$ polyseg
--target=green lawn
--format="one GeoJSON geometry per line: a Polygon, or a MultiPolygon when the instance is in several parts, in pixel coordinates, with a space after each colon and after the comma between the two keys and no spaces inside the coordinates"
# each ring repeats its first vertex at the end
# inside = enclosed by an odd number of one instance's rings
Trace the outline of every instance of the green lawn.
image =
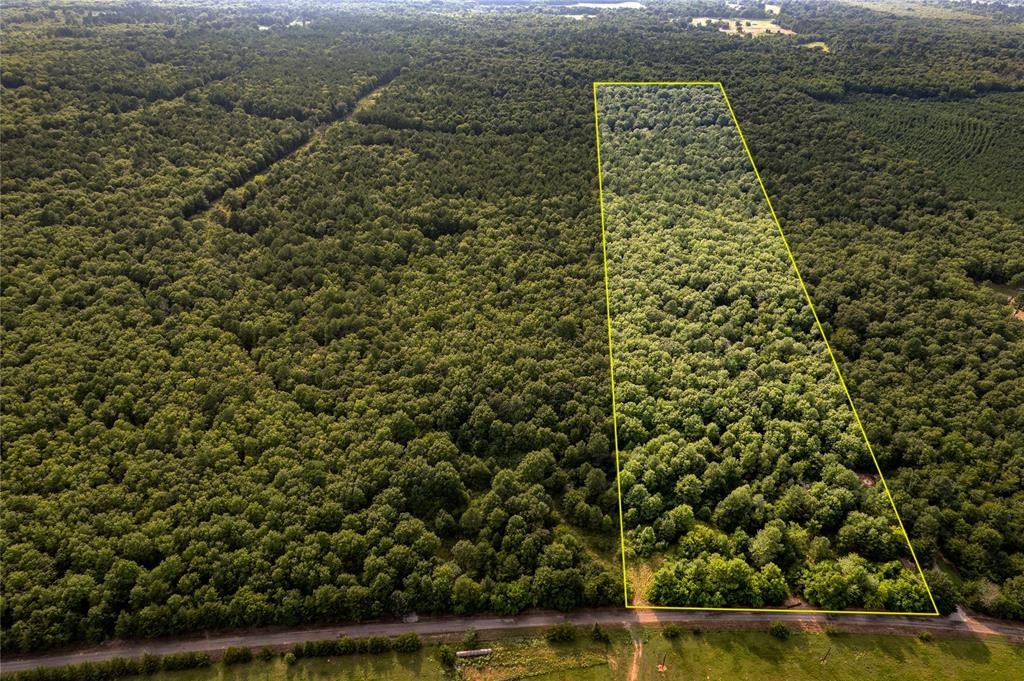
{"type": "Polygon", "coordinates": [[[716,632],[699,635],[686,634],[671,643],[653,632],[645,632],[646,641],[638,681],[661,679],[701,679],[705,681],[747,679],[766,681],[885,679],[889,681],[902,681],[976,679],[1019,679],[1024,663],[1024,647],[980,640],[936,639],[929,642],[903,636],[795,634],[787,641],[780,641],[763,632],[716,632]],[[664,654],[668,673],[658,673],[656,667],[664,654]]]}
{"type": "MultiPolygon", "coordinates": [[[[780,681],[885,679],[891,681],[979,679],[992,680],[1017,679],[1024,664],[1024,646],[978,639],[937,639],[927,642],[907,636],[798,634],[782,642],[763,632],[729,632],[685,633],[673,642],[663,638],[657,628],[647,628],[638,633],[643,643],[637,681],[662,681],[675,679],[780,681]],[[664,659],[669,670],[660,674],[656,666],[664,659]]],[[[279,658],[270,663],[256,662],[226,668],[219,664],[204,670],[158,674],[147,678],[156,681],[318,681],[442,679],[469,681],[503,681],[528,678],[543,681],[627,681],[635,652],[630,633],[614,629],[610,646],[582,638],[577,643],[552,645],[540,638],[511,638],[484,642],[496,651],[491,658],[460,662],[460,675],[445,674],[436,660],[437,647],[429,646],[417,654],[359,655],[329,659],[301,660],[289,668],[279,658]]]]}
{"type": "Polygon", "coordinates": [[[620,630],[616,634],[613,644],[609,646],[591,641],[582,636],[576,643],[551,645],[541,638],[519,638],[488,641],[483,645],[494,648],[494,654],[489,657],[460,663],[461,678],[467,681],[503,681],[507,679],[571,679],[575,681],[596,681],[615,677],[609,675],[609,653],[616,654],[629,642],[628,635],[620,630]]]}
{"type": "Polygon", "coordinates": [[[344,657],[298,660],[293,666],[287,666],[280,657],[271,662],[254,661],[250,663],[226,667],[220,664],[204,669],[179,672],[164,672],[149,676],[136,678],[155,681],[362,681],[376,680],[409,681],[416,679],[437,679],[444,678],[441,667],[437,661],[435,648],[430,648],[418,653],[405,654],[391,653],[376,655],[356,655],[344,657]]]}

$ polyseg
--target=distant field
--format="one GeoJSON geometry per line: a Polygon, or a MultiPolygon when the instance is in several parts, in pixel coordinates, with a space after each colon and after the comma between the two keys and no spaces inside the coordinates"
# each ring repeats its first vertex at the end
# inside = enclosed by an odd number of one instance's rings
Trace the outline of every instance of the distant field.
{"type": "Polygon", "coordinates": [[[977,98],[952,101],[915,100],[886,96],[859,96],[837,106],[840,114],[883,144],[895,147],[946,179],[949,185],[967,197],[1001,208],[1016,217],[1024,216],[1024,199],[1020,191],[1020,179],[1024,174],[1024,157],[1019,153],[1024,146],[1024,131],[1019,126],[1019,112],[1024,109],[1024,93],[998,93],[977,98]]]}
{"type": "Polygon", "coordinates": [[[899,16],[938,19],[953,19],[975,21],[984,21],[991,20],[986,17],[960,10],[912,0],[844,0],[844,4],[848,4],[883,13],[899,16]]]}
{"type": "Polygon", "coordinates": [[[794,31],[780,27],[771,20],[734,18],[708,17],[698,17],[691,20],[692,26],[703,26],[709,21],[714,22],[728,22],[728,27],[718,28],[722,32],[735,34],[740,33],[754,35],[775,34],[796,35],[794,31]],[[736,22],[740,22],[739,31],[736,27],[736,22]]]}
{"type": "MultiPolygon", "coordinates": [[[[1024,647],[979,640],[935,640],[927,642],[904,636],[797,634],[782,642],[762,632],[687,632],[674,641],[665,640],[658,629],[650,628],[636,633],[642,644],[635,681],[675,679],[784,681],[885,679],[895,681],[1017,678],[1014,671],[1024,665],[1024,647]],[[664,660],[668,672],[659,674],[656,666],[664,660]]],[[[492,681],[527,678],[548,681],[629,681],[636,649],[629,631],[612,631],[612,642],[607,645],[582,639],[574,644],[549,644],[541,638],[514,638],[484,643],[495,648],[495,654],[489,658],[460,663],[459,674],[446,674],[436,660],[438,648],[431,646],[416,654],[394,654],[299,661],[289,668],[279,659],[269,663],[255,662],[228,668],[218,665],[205,670],[159,674],[148,678],[157,681],[285,681],[455,679],[470,681],[492,681]]]]}

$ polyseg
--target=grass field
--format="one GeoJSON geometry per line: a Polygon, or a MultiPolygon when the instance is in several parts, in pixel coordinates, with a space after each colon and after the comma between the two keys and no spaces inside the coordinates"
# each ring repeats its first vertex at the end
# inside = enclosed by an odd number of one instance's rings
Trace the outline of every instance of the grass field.
{"type": "Polygon", "coordinates": [[[376,655],[355,655],[347,657],[299,660],[293,665],[289,666],[279,657],[270,662],[255,661],[228,667],[218,664],[208,668],[178,672],[162,672],[151,676],[137,677],[149,681],[357,681],[371,680],[410,681],[416,679],[445,679],[442,667],[437,661],[436,648],[431,648],[417,653],[388,653],[376,655]]]}
{"type": "Polygon", "coordinates": [[[460,663],[459,678],[469,681],[494,681],[525,678],[591,680],[616,678],[611,672],[609,657],[618,655],[618,651],[630,643],[628,635],[620,631],[609,645],[582,639],[573,644],[549,644],[541,638],[518,638],[486,643],[495,648],[495,653],[488,658],[481,658],[460,663]]]}
{"type": "Polygon", "coordinates": [[[429,646],[414,654],[360,655],[329,659],[301,660],[289,667],[279,658],[271,662],[254,662],[227,668],[219,664],[204,670],[158,674],[147,678],[156,681],[327,681],[441,679],[472,681],[506,681],[529,678],[544,681],[629,681],[635,655],[634,636],[642,642],[635,681],[676,679],[781,681],[886,679],[891,681],[975,679],[998,680],[1019,678],[1019,669],[1024,668],[1024,647],[1001,642],[963,639],[936,639],[929,641],[903,636],[796,633],[784,642],[762,632],[743,631],[694,633],[689,631],[669,642],[656,627],[637,631],[611,630],[611,644],[592,642],[582,630],[580,640],[570,644],[550,644],[538,637],[507,638],[483,643],[496,649],[491,657],[459,662],[458,673],[445,672],[437,661],[437,646],[429,646]],[[668,670],[659,673],[657,667],[663,660],[668,670]]]}
{"type": "Polygon", "coordinates": [[[889,681],[976,679],[1017,679],[1024,664],[1024,647],[974,640],[934,640],[927,642],[904,636],[796,634],[786,641],[780,641],[762,632],[714,632],[697,636],[688,634],[670,642],[654,632],[646,632],[649,640],[645,645],[638,681],[661,679],[702,679],[706,681],[744,679],[767,681],[885,679],[889,681]],[[664,655],[669,670],[658,674],[656,667],[664,655]]]}

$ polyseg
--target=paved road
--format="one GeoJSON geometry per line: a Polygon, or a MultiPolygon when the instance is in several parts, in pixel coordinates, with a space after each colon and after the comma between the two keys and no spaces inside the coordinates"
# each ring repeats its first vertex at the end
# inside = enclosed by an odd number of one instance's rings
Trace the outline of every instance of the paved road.
{"type": "Polygon", "coordinates": [[[1024,624],[973,616],[960,612],[947,617],[881,616],[869,615],[828,615],[795,611],[779,613],[679,611],[657,611],[646,609],[607,608],[584,610],[566,614],[548,611],[530,611],[513,617],[483,616],[422,618],[414,622],[396,620],[314,627],[254,629],[210,633],[198,636],[126,641],[113,641],[92,647],[60,650],[28,656],[16,656],[3,659],[2,670],[6,672],[106,660],[115,657],[137,657],[148,653],[160,655],[190,651],[218,653],[229,647],[287,647],[300,642],[343,637],[392,636],[412,631],[422,636],[460,633],[471,627],[481,632],[544,628],[562,622],[571,622],[580,626],[589,626],[595,623],[611,626],[629,626],[662,622],[674,622],[684,625],[699,625],[707,629],[759,626],[773,620],[782,620],[796,627],[819,628],[831,622],[845,630],[866,633],[916,634],[924,631],[969,636],[985,635],[1005,637],[1024,643],[1024,624]]]}

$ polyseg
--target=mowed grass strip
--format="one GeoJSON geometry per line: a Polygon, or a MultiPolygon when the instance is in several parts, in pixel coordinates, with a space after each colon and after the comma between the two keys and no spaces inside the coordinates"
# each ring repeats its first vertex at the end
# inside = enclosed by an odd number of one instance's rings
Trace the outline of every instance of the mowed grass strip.
{"type": "Polygon", "coordinates": [[[459,663],[460,678],[469,681],[501,681],[539,677],[583,679],[604,679],[615,678],[610,671],[609,655],[617,655],[622,642],[627,640],[626,634],[620,630],[612,643],[607,645],[589,640],[589,631],[580,627],[578,640],[571,643],[549,643],[541,638],[525,638],[488,641],[481,645],[494,648],[494,652],[490,657],[463,661],[459,663]]]}
{"type": "Polygon", "coordinates": [[[783,642],[764,632],[710,632],[698,635],[688,633],[672,641],[648,630],[638,681],[661,679],[701,679],[705,681],[752,679],[759,681],[849,680],[882,679],[897,681],[980,679],[1019,679],[1019,669],[1024,668],[1024,646],[977,639],[936,639],[925,641],[909,636],[845,634],[812,634],[796,633],[783,642]],[[668,670],[659,674],[657,666],[664,659],[668,670]]]}
{"type": "Polygon", "coordinates": [[[418,679],[431,679],[454,678],[444,676],[444,671],[438,660],[436,646],[430,646],[416,653],[398,653],[366,654],[325,658],[309,658],[297,660],[293,665],[287,665],[280,656],[268,662],[258,661],[230,666],[215,664],[209,668],[175,672],[162,672],[154,675],[135,677],[149,681],[362,681],[370,680],[411,681],[418,679]]]}

